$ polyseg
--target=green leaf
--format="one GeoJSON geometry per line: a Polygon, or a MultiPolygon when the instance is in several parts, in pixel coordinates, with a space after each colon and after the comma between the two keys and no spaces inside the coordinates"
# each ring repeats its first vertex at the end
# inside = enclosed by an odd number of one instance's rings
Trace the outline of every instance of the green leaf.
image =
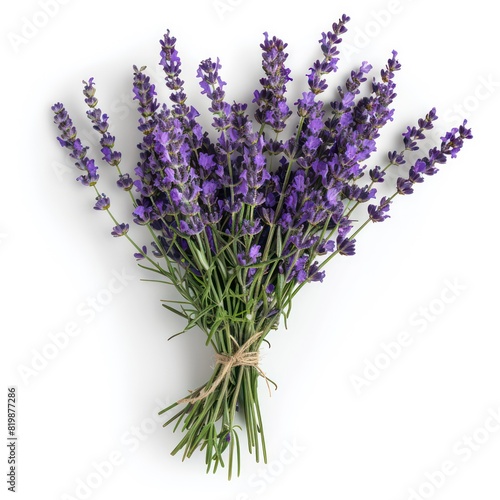
{"type": "Polygon", "coordinates": [[[189,320],[189,317],[187,316],[182,312],[175,308],[170,306],[167,304],[164,303],[161,305],[170,311],[180,316],[184,319],[189,320]]]}

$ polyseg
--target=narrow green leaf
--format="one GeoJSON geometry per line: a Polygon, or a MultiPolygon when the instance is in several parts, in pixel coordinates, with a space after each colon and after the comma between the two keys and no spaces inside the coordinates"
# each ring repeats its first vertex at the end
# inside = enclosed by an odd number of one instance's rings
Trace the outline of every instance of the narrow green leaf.
{"type": "Polygon", "coordinates": [[[189,317],[187,316],[182,312],[175,308],[170,306],[167,304],[163,303],[162,306],[172,312],[178,315],[187,320],[189,320],[189,317]]]}

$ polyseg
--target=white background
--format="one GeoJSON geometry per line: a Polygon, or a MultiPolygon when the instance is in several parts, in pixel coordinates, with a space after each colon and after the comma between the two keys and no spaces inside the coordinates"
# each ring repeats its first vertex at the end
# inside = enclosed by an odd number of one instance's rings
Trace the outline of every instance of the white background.
{"type": "MultiPolygon", "coordinates": [[[[500,425],[491,417],[500,413],[500,347],[498,321],[498,215],[497,194],[499,85],[496,15],[485,1],[464,3],[410,0],[281,2],[262,0],[99,2],[95,0],[47,3],[50,15],[44,14],[43,1],[26,0],[1,6],[2,97],[2,136],[0,244],[3,409],[0,435],[6,435],[5,411],[8,385],[18,387],[18,499],[205,498],[209,500],[278,499],[316,494],[323,498],[386,500],[500,498],[500,425]],[[288,94],[291,104],[306,88],[304,74],[319,54],[317,40],[344,12],[352,16],[333,89],[364,59],[378,72],[395,48],[404,67],[397,77],[396,119],[383,131],[376,160],[399,145],[399,134],[435,105],[439,111],[438,134],[468,118],[475,135],[460,155],[406,198],[397,200],[387,223],[371,226],[359,236],[357,256],[337,259],[328,267],[325,283],[310,285],[297,297],[287,331],[283,327],[269,338],[273,347],[264,353],[263,368],[280,388],[269,397],[262,383],[261,394],[270,464],[257,464],[245,451],[241,477],[228,483],[224,472],[206,476],[202,453],[186,461],[169,453],[181,436],[162,426],[155,412],[203,382],[211,371],[211,354],[196,331],[166,342],[183,324],[160,306],[160,299],[174,296],[172,291],[138,279],[149,277],[138,268],[125,239],[112,239],[107,215],[92,210],[93,194],[74,181],[77,171],[56,140],[50,105],[63,100],[81,133],[92,138],[81,94],[81,80],[95,76],[101,108],[108,112],[126,170],[132,171],[137,157],[136,111],[131,99],[132,64],[145,65],[161,88],[158,67],[159,40],[168,27],[177,38],[190,102],[208,119],[207,106],[194,77],[199,60],[220,56],[229,100],[249,101],[261,75],[259,46],[264,30],[287,41],[294,81],[288,94]],[[381,345],[392,346],[394,359],[390,359],[381,345]],[[404,348],[393,345],[398,338],[408,339],[404,348]],[[67,339],[59,350],[54,338],[67,339]],[[116,274],[124,281],[118,293],[116,274]],[[60,333],[73,326],[74,336],[60,333]],[[89,305],[96,299],[99,312],[89,305]]],[[[129,210],[126,198],[113,187],[113,173],[103,165],[101,173],[116,212],[125,219],[129,210]]],[[[7,471],[7,448],[2,446],[0,470],[7,471]]],[[[8,486],[2,471],[2,497],[8,486]]],[[[140,228],[131,228],[140,241],[140,228]]]]}

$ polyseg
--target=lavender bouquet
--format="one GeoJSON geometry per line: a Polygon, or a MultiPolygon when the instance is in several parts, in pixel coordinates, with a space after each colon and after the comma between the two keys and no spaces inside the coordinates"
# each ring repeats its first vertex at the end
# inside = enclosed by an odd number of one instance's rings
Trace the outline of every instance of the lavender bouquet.
{"type": "Polygon", "coordinates": [[[445,133],[440,144],[418,154],[423,139],[437,117],[434,108],[403,133],[400,149],[387,153],[387,163],[369,169],[365,163],[375,150],[381,127],[393,119],[395,91],[394,75],[401,68],[394,50],[380,76],[364,86],[372,67],[364,61],[325,103],[318,97],[328,89],[327,75],[337,70],[339,47],[349,19],[345,14],[319,40],[323,58],[314,62],[307,75],[308,88],[290,109],[285,96],[290,77],[285,42],[266,33],[261,47],[263,76],[252,98],[253,118],[246,103],[227,103],[219,60],[202,60],[197,73],[202,92],[209,100],[215,137],[210,137],[198,122],[199,112],[187,103],[175,38],[167,31],[161,42],[161,61],[170,95],[170,105],[159,103],[156,90],[143,68],[134,67],[133,91],[140,115],[138,128],[142,133],[139,158],[133,174],[121,171],[122,154],[115,149],[115,138],[109,131],[109,118],[98,106],[94,81],[91,77],[83,88],[88,117],[100,136],[102,160],[117,170],[117,186],[131,197],[133,222],[143,227],[149,244],[136,243],[128,233],[129,223],[117,220],[111,210],[109,197],[99,189],[98,167],[79,138],[69,115],[61,102],[52,107],[61,145],[67,148],[81,174],[77,179],[96,194],[95,210],[106,211],[113,221],[112,236],[126,238],[133,246],[139,267],[159,276],[155,281],[176,287],[180,300],[165,300],[162,306],[186,320],[185,332],[196,326],[206,334],[206,344],[214,347],[215,365],[212,378],[161,412],[180,408],[164,425],[172,423],[184,433],[172,454],[183,450],[183,457],[190,457],[197,449],[204,450],[208,472],[227,465],[230,479],[235,460],[240,473],[240,414],[244,423],[249,451],[266,461],[263,419],[259,406],[258,380],[262,377],[269,388],[275,383],[259,368],[259,350],[270,331],[278,329],[282,317],[286,324],[295,295],[309,282],[323,282],[326,264],[337,255],[354,255],[357,235],[366,225],[387,220],[393,199],[413,193],[416,184],[438,171],[438,166],[457,155],[465,140],[472,137],[465,123],[445,133]],[[399,170],[399,176],[383,197],[376,193],[388,170],[399,170]],[[288,121],[294,115],[294,133],[282,137],[288,121]]]}

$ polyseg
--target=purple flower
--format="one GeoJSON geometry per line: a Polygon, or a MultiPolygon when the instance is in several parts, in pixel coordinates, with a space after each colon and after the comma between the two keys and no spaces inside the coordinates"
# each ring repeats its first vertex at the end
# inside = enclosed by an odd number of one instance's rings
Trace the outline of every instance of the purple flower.
{"type": "Polygon", "coordinates": [[[369,174],[373,183],[380,183],[384,182],[384,178],[386,174],[379,166],[376,166],[375,168],[369,171],[369,174]]]}
{"type": "Polygon", "coordinates": [[[414,151],[418,149],[416,140],[420,140],[426,137],[425,136],[420,129],[415,128],[417,127],[407,127],[407,132],[402,134],[403,136],[403,140],[406,150],[414,151]]]}
{"type": "Polygon", "coordinates": [[[351,240],[348,238],[342,238],[340,235],[337,239],[337,244],[338,252],[342,255],[344,255],[351,256],[355,254],[355,244],[356,240],[355,239],[351,240]]]}
{"type": "Polygon", "coordinates": [[[94,160],[89,160],[88,158],[84,158],[79,164],[81,170],[85,170],[88,174],[80,175],[76,180],[82,183],[82,185],[91,187],[95,185],[99,179],[99,175],[97,173],[97,168],[95,164],[94,160]]]}
{"type": "Polygon", "coordinates": [[[315,99],[317,98],[313,92],[304,92],[301,99],[299,99],[294,103],[297,107],[297,111],[299,116],[304,117],[309,116],[311,109],[315,108],[316,103],[315,99]]]}
{"type": "Polygon", "coordinates": [[[202,152],[199,156],[198,161],[199,164],[204,170],[209,171],[213,170],[213,169],[215,165],[214,156],[216,155],[211,155],[202,152]]]}
{"type": "MultiPolygon", "coordinates": [[[[355,224],[360,204],[365,203],[367,221],[380,222],[389,217],[390,203],[395,196],[413,194],[416,185],[437,172],[448,159],[455,157],[472,134],[466,122],[446,132],[436,146],[414,156],[437,118],[435,107],[401,133],[400,151],[388,151],[386,164],[370,168],[367,161],[376,151],[381,129],[394,117],[393,103],[396,96],[395,74],[401,68],[394,50],[378,76],[367,81],[373,68],[366,60],[347,74],[347,78],[332,94],[335,100],[327,105],[318,98],[328,88],[327,75],[337,71],[340,45],[349,18],[345,15],[319,38],[321,54],[306,74],[308,86],[294,104],[299,120],[296,132],[286,139],[281,136],[292,113],[286,98],[287,87],[291,81],[286,42],[265,32],[261,46],[263,75],[252,97],[256,109],[252,118],[247,103],[227,102],[221,64],[218,58],[202,60],[196,71],[201,91],[208,98],[214,138],[198,122],[199,111],[188,105],[181,73],[181,59],[176,47],[176,39],[168,31],[160,42],[160,62],[170,94],[168,103],[160,103],[156,88],[143,68],[133,67],[133,96],[139,111],[138,128],[142,135],[138,148],[139,157],[132,174],[120,173],[122,154],[116,150],[109,117],[98,106],[94,78],[82,83],[88,118],[99,135],[102,160],[117,169],[117,186],[126,192],[134,188],[132,220],[153,232],[152,257],[171,259],[181,272],[191,273],[199,278],[206,267],[200,252],[210,252],[224,262],[219,278],[223,280],[241,266],[246,268],[238,286],[262,285],[268,295],[255,305],[265,319],[282,312],[276,296],[284,292],[283,285],[324,280],[325,273],[314,258],[329,254],[354,255],[356,240],[349,236],[355,224]],[[383,182],[393,193],[380,199],[376,188],[383,182]],[[408,162],[408,172],[387,176],[408,162]],[[270,265],[257,266],[264,250],[270,265]],[[282,282],[273,281],[280,273],[282,282]]],[[[60,145],[67,149],[80,173],[78,179],[83,185],[95,187],[99,179],[97,163],[89,157],[64,106],[57,102],[52,107],[60,145]]],[[[96,196],[95,210],[109,210],[109,198],[103,193],[96,196]]],[[[130,227],[123,222],[112,229],[113,236],[123,236],[130,227]]],[[[135,256],[138,260],[145,257],[146,249],[145,245],[135,256]]]]}
{"type": "Polygon", "coordinates": [[[287,275],[286,282],[290,282],[292,279],[296,279],[297,283],[302,283],[306,280],[308,276],[308,272],[306,267],[309,260],[309,255],[303,255],[298,258],[290,258],[291,262],[288,264],[288,268],[285,274],[287,275]]]}
{"type": "Polygon", "coordinates": [[[179,231],[186,236],[194,236],[202,232],[205,226],[202,221],[199,217],[195,216],[196,217],[191,217],[180,221],[179,226],[179,231]]]}
{"type": "Polygon", "coordinates": [[[103,159],[109,164],[113,166],[118,166],[121,160],[121,153],[113,150],[115,141],[115,137],[108,133],[108,129],[109,125],[108,120],[109,119],[108,115],[102,113],[101,109],[97,108],[97,100],[94,96],[96,91],[94,84],[94,79],[90,78],[88,83],[84,81],[84,90],[83,92],[86,97],[85,102],[90,108],[87,112],[87,116],[91,121],[93,125],[93,129],[97,131],[101,134],[100,144],[102,149],[103,159]]]}
{"type": "Polygon", "coordinates": [[[100,142],[102,147],[104,148],[108,148],[112,150],[115,144],[115,137],[108,133],[104,133],[102,137],[100,142]]]}
{"type": "Polygon", "coordinates": [[[54,121],[57,125],[61,135],[57,138],[61,146],[67,148],[71,157],[77,160],[76,165],[78,169],[87,173],[78,176],[77,180],[86,186],[94,186],[100,177],[97,173],[97,167],[94,161],[86,156],[88,148],[83,146],[81,142],[77,137],[77,132],[69,115],[64,107],[61,103],[57,103],[52,106],[54,114],[54,121]]]}
{"type": "Polygon", "coordinates": [[[369,218],[374,222],[381,222],[390,217],[387,213],[389,211],[390,207],[391,200],[385,197],[383,197],[380,201],[378,206],[372,204],[368,206],[368,210],[369,218]]]}
{"type": "Polygon", "coordinates": [[[414,182],[411,181],[413,180],[408,179],[398,178],[397,181],[397,192],[400,194],[405,195],[412,194],[413,192],[413,186],[414,182]]]}
{"type": "MultiPolygon", "coordinates": [[[[224,87],[226,84],[219,75],[219,71],[222,67],[218,58],[215,63],[210,59],[206,59],[200,63],[197,73],[202,90],[202,94],[206,94],[212,103],[209,110],[213,113],[214,117],[212,125],[219,132],[223,132],[221,138],[221,142],[225,142],[226,136],[224,132],[231,128],[231,122],[234,118],[233,108],[225,101],[225,94],[224,87]]],[[[232,139],[227,146],[231,150],[234,148],[232,142],[236,141],[234,131],[229,130],[228,138],[232,139]]]]}
{"type": "Polygon", "coordinates": [[[62,103],[58,102],[60,103],[55,103],[51,108],[53,112],[54,112],[56,117],[60,115],[60,113],[64,111],[64,107],[62,103]]]}
{"type": "Polygon", "coordinates": [[[147,255],[147,247],[145,246],[143,246],[141,250],[143,251],[140,254],[139,252],[135,253],[134,252],[134,256],[137,260],[141,260],[144,259],[147,255]]]}
{"type": "Polygon", "coordinates": [[[333,252],[335,249],[335,243],[333,240],[329,240],[323,242],[318,245],[317,252],[316,250],[317,255],[323,255],[327,253],[333,252]]]}
{"type": "Polygon", "coordinates": [[[450,155],[454,159],[463,146],[464,142],[464,139],[470,139],[473,137],[470,129],[466,128],[467,120],[464,120],[463,124],[458,128],[454,128],[445,134],[445,136],[441,137],[442,142],[441,145],[441,152],[446,155],[450,155]]]}
{"type": "Polygon", "coordinates": [[[261,254],[259,245],[253,245],[248,252],[239,253],[237,256],[238,263],[242,266],[248,266],[256,263],[261,254]]]}
{"type": "Polygon", "coordinates": [[[146,118],[152,117],[159,107],[156,97],[157,94],[155,89],[155,85],[150,83],[150,77],[143,73],[144,68],[138,68],[134,65],[134,84],[133,88],[134,98],[139,103],[138,110],[143,117],[146,118]]]}
{"type": "Polygon", "coordinates": [[[396,151],[392,151],[387,154],[388,159],[389,161],[389,165],[394,165],[396,166],[405,164],[406,162],[404,158],[404,154],[400,153],[396,151]]]}
{"type": "Polygon", "coordinates": [[[103,160],[104,160],[109,164],[113,166],[118,166],[121,160],[121,153],[116,151],[112,151],[112,149],[108,147],[104,147],[101,151],[103,155],[103,160]]]}
{"type": "Polygon", "coordinates": [[[133,186],[133,181],[130,176],[129,174],[124,174],[120,175],[119,180],[116,182],[117,186],[125,191],[129,191],[133,186]]]}
{"type": "Polygon", "coordinates": [[[105,114],[103,114],[99,108],[95,108],[95,103],[91,109],[87,111],[87,116],[91,121],[94,125],[93,126],[94,130],[96,130],[102,134],[106,134],[108,130],[109,126],[108,121],[109,117],[105,114]]]}
{"type": "Polygon", "coordinates": [[[133,210],[134,219],[133,219],[135,223],[140,225],[144,225],[148,224],[151,220],[152,208],[150,207],[146,207],[143,205],[138,205],[134,211],[133,210]]]}
{"type": "Polygon", "coordinates": [[[418,183],[422,183],[424,180],[422,175],[416,170],[415,166],[412,166],[409,171],[409,175],[408,180],[413,184],[418,183]]]}
{"type": "Polygon", "coordinates": [[[112,236],[117,237],[123,236],[127,234],[129,229],[129,225],[125,223],[122,223],[118,225],[113,227],[111,232],[112,236]]]}
{"type": "Polygon", "coordinates": [[[264,34],[265,39],[261,45],[262,51],[262,67],[266,76],[261,79],[262,91],[254,91],[254,98],[252,102],[256,103],[258,108],[255,114],[256,122],[262,125],[268,125],[277,133],[284,130],[286,121],[292,113],[289,109],[284,96],[287,84],[292,79],[289,77],[290,71],[285,65],[288,55],[285,51],[287,44],[276,37],[270,38],[266,31],[264,34]]]}
{"type": "Polygon", "coordinates": [[[94,96],[95,95],[94,78],[90,78],[88,82],[83,81],[82,83],[84,84],[84,88],[83,92],[85,96],[85,101],[87,105],[91,108],[93,108],[97,105],[98,101],[97,100],[94,96]]]}
{"type": "Polygon", "coordinates": [[[317,262],[315,262],[309,267],[308,274],[308,281],[313,282],[318,282],[316,281],[322,282],[326,275],[325,271],[321,271],[317,268],[319,267],[317,262]]]}
{"type": "Polygon", "coordinates": [[[318,236],[306,237],[302,234],[298,234],[290,237],[289,239],[289,243],[295,246],[298,250],[303,250],[311,248],[312,246],[316,244],[319,238],[318,236]]]}
{"type": "Polygon", "coordinates": [[[245,235],[250,235],[254,236],[258,234],[262,231],[263,227],[262,224],[261,219],[254,219],[253,221],[245,220],[243,221],[242,226],[242,234],[245,235]]]}
{"type": "Polygon", "coordinates": [[[339,53],[337,47],[343,39],[339,36],[347,31],[345,24],[351,19],[344,14],[337,23],[333,23],[332,30],[326,33],[322,33],[322,38],[319,40],[324,57],[322,61],[317,60],[310,69],[308,75],[308,84],[312,93],[316,95],[325,91],[328,87],[323,76],[332,72],[337,71],[337,63],[339,59],[336,57],[339,53]]]}
{"type": "Polygon", "coordinates": [[[110,207],[110,199],[103,193],[96,198],[96,202],[94,206],[95,211],[96,210],[108,210],[110,207]]]}
{"type": "Polygon", "coordinates": [[[181,61],[178,52],[175,47],[176,41],[176,37],[170,36],[170,32],[168,29],[162,40],[160,40],[161,50],[160,54],[161,58],[160,63],[165,73],[165,79],[167,87],[173,91],[170,97],[171,101],[177,104],[180,109],[180,114],[186,115],[187,108],[185,104],[186,97],[183,86],[185,82],[180,78],[181,70],[181,61]]]}

